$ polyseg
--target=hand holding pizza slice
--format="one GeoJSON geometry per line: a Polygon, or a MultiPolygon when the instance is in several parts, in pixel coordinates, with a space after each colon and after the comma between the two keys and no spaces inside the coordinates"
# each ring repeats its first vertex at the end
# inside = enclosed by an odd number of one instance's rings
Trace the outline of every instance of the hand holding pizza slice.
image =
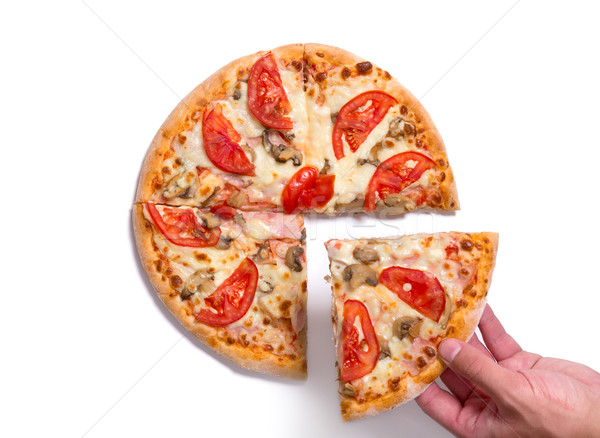
{"type": "Polygon", "coordinates": [[[497,248],[497,235],[493,233],[452,233],[421,234],[385,239],[331,240],[326,243],[330,261],[333,296],[332,316],[340,380],[341,411],[345,421],[377,414],[414,398],[439,376],[444,369],[444,364],[437,356],[437,348],[442,340],[449,337],[466,340],[472,335],[485,305],[497,248]]]}

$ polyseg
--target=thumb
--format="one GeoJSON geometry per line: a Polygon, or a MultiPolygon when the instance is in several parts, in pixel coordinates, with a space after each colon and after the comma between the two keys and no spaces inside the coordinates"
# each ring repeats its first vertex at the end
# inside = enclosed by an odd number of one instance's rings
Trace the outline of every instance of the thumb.
{"type": "Polygon", "coordinates": [[[450,338],[443,341],[440,345],[438,350],[441,357],[448,366],[457,374],[467,379],[477,386],[481,388],[490,396],[497,401],[506,398],[506,393],[516,386],[513,382],[517,379],[514,372],[499,365],[489,356],[475,347],[459,340],[450,338]]]}

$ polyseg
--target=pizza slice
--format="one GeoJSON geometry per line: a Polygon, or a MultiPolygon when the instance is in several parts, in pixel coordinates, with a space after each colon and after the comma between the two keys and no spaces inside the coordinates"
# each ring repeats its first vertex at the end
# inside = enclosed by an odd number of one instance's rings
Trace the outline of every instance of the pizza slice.
{"type": "Polygon", "coordinates": [[[242,367],[274,375],[301,378],[306,377],[306,275],[305,236],[302,217],[263,212],[244,212],[222,208],[213,212],[189,207],[174,207],[148,203],[134,205],[133,216],[136,241],[141,260],[153,286],[166,306],[183,326],[209,347],[242,367]]]}
{"type": "Polygon", "coordinates": [[[484,308],[496,255],[498,236],[494,233],[450,233],[420,234],[388,239],[332,240],[326,243],[330,262],[331,280],[333,294],[332,317],[340,386],[340,403],[343,420],[351,420],[378,414],[414,398],[424,391],[444,370],[444,365],[437,355],[438,344],[445,338],[452,337],[467,341],[474,332],[484,308]]]}
{"type": "Polygon", "coordinates": [[[305,148],[306,159],[324,175],[336,175],[332,197],[322,211],[329,214],[351,211],[379,211],[392,214],[398,214],[418,208],[457,210],[459,205],[456,189],[443,142],[429,115],[415,97],[386,71],[369,62],[339,48],[317,44],[304,44],[304,70],[306,102],[310,126],[310,139],[305,148]]]}
{"type": "Polygon", "coordinates": [[[244,210],[281,210],[281,194],[286,183],[305,163],[303,148],[308,142],[308,120],[303,89],[303,44],[294,44],[240,58],[222,68],[193,90],[174,110],[157,133],[148,151],[141,173],[136,199],[137,203],[152,202],[159,204],[194,206],[205,208],[226,205],[244,210]]]}

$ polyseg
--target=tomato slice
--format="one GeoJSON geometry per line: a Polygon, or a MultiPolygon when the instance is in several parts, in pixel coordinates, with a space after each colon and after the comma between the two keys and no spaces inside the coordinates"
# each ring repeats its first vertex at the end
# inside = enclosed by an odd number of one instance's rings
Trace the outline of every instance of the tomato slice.
{"type": "Polygon", "coordinates": [[[379,282],[393,292],[403,301],[426,317],[438,322],[444,310],[446,301],[444,290],[437,278],[430,272],[394,266],[386,269],[382,271],[379,278],[379,282]]]}
{"type": "Polygon", "coordinates": [[[266,126],[274,129],[289,130],[293,128],[293,123],[287,115],[290,113],[292,108],[287,97],[277,66],[275,59],[270,51],[254,63],[248,81],[248,103],[251,111],[258,120],[266,126]]]}
{"type": "Polygon", "coordinates": [[[204,299],[209,308],[200,310],[196,318],[197,321],[214,326],[221,326],[229,324],[242,318],[246,313],[252,304],[256,290],[259,274],[256,266],[249,258],[245,258],[232,274],[209,296],[204,299]]]}
{"type": "Polygon", "coordinates": [[[319,175],[319,171],[316,167],[310,166],[306,166],[295,173],[282,191],[282,203],[285,213],[288,214],[298,210],[304,210],[324,207],[331,199],[334,193],[334,189],[335,175],[319,175]]]}
{"type": "Polygon", "coordinates": [[[374,368],[377,362],[380,352],[380,348],[367,308],[362,302],[354,300],[348,300],[344,302],[343,314],[343,318],[341,338],[342,348],[342,358],[340,367],[341,379],[345,382],[362,377],[371,372],[374,368]],[[360,325],[363,335],[362,340],[355,324],[356,317],[360,319],[360,325]]]}
{"type": "Polygon", "coordinates": [[[203,116],[202,132],[206,154],[212,163],[218,168],[226,172],[237,174],[254,176],[255,165],[248,158],[239,144],[241,137],[231,124],[222,113],[221,107],[218,104],[213,106],[209,105],[203,116]]]}
{"type": "Polygon", "coordinates": [[[353,98],[342,107],[338,113],[333,130],[332,139],[334,152],[337,159],[344,158],[344,146],[343,139],[345,139],[352,152],[355,152],[366,139],[370,133],[383,119],[390,108],[397,103],[396,99],[386,93],[379,91],[367,91],[353,98]]]}
{"type": "Polygon", "coordinates": [[[197,217],[191,209],[173,208],[164,208],[161,215],[154,203],[147,202],[146,207],[153,221],[163,235],[171,242],[179,246],[194,247],[211,247],[218,243],[221,232],[219,227],[208,229],[198,222],[197,217]]]}
{"type": "Polygon", "coordinates": [[[222,203],[214,206],[210,208],[211,212],[220,216],[224,218],[228,218],[229,219],[235,217],[238,212],[236,212],[238,211],[224,202],[222,203]]]}
{"type": "Polygon", "coordinates": [[[422,154],[415,152],[403,152],[389,158],[378,166],[369,183],[365,199],[365,210],[369,212],[374,210],[376,205],[377,197],[383,199],[389,195],[400,192],[408,186],[418,180],[425,171],[435,166],[434,161],[422,154]]]}

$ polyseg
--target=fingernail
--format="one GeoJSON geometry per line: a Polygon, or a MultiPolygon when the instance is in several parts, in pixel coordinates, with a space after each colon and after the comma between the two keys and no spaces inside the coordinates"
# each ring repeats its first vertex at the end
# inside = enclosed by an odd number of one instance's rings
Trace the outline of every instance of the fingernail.
{"type": "Polygon", "coordinates": [[[453,339],[447,339],[442,341],[440,345],[438,350],[441,357],[447,364],[451,363],[462,348],[461,344],[457,341],[453,339]]]}

